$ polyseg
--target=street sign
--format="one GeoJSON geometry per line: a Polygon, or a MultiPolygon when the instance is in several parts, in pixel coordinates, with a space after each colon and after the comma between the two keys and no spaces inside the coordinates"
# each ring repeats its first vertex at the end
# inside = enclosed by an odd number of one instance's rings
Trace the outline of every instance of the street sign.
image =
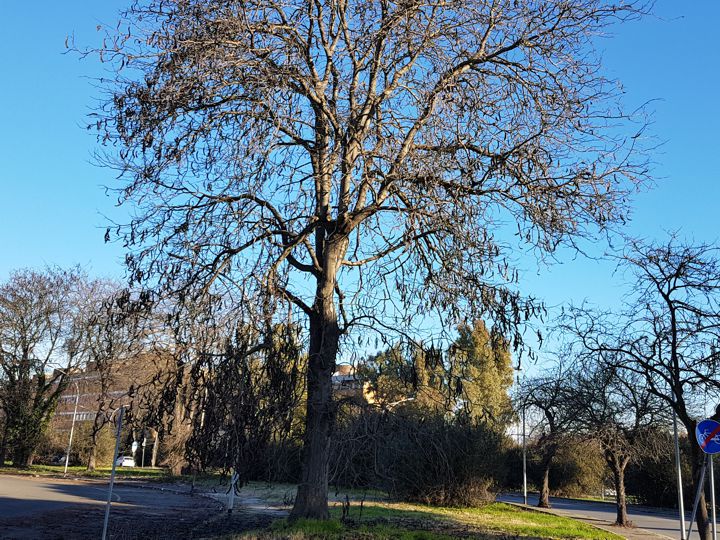
{"type": "Polygon", "coordinates": [[[706,419],[698,423],[696,430],[696,437],[701,449],[708,454],[713,454],[720,453],[720,423],[714,420],[706,419]]]}
{"type": "Polygon", "coordinates": [[[138,447],[138,443],[137,441],[133,441],[132,446],[131,444],[131,449],[133,454],[137,451],[138,447]]]}

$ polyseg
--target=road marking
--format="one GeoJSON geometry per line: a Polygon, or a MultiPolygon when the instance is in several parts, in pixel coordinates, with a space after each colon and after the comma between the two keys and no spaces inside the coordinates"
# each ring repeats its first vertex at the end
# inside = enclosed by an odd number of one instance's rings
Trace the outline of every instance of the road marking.
{"type": "MultiPolygon", "coordinates": [[[[107,493],[107,488],[103,488],[91,486],[87,486],[91,489],[94,489],[102,491],[106,493],[107,493]]],[[[120,496],[119,496],[115,490],[113,492],[113,496],[117,498],[117,502],[121,502],[122,501],[120,496]]]]}

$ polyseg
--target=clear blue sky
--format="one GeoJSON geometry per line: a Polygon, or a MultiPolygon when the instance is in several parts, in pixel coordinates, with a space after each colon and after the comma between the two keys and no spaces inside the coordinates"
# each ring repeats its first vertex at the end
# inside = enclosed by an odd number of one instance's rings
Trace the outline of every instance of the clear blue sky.
{"type": "MultiPolygon", "coordinates": [[[[80,61],[76,56],[63,54],[66,35],[74,33],[79,44],[98,44],[96,25],[114,22],[116,11],[127,2],[117,0],[54,2],[21,2],[11,0],[4,4],[0,49],[0,194],[0,281],[13,269],[54,264],[62,265],[81,264],[94,276],[122,276],[120,247],[103,243],[104,215],[122,216],[100,186],[113,183],[113,173],[89,164],[95,137],[81,127],[98,94],[89,78],[102,75],[102,67],[95,57],[80,61]]],[[[717,127],[720,123],[720,48],[717,41],[720,2],[708,0],[683,4],[672,0],[660,0],[655,7],[655,16],[617,28],[614,37],[601,41],[607,73],[623,81],[628,108],[655,99],[653,134],[666,143],[652,158],[656,163],[657,188],[638,197],[630,232],[649,238],[662,238],[665,230],[680,229],[687,237],[710,242],[718,239],[720,178],[716,161],[718,156],[717,127]]],[[[614,303],[621,293],[610,264],[596,264],[561,253],[562,264],[536,272],[527,261],[523,289],[547,299],[550,304],[587,298],[599,303],[614,303]]]]}

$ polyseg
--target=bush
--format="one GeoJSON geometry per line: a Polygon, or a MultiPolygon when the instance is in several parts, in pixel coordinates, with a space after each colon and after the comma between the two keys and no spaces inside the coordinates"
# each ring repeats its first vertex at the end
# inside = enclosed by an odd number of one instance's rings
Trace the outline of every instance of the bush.
{"type": "Polygon", "coordinates": [[[356,488],[374,488],[383,489],[398,499],[442,506],[477,506],[494,500],[493,489],[505,481],[505,454],[507,443],[505,436],[479,421],[445,417],[439,414],[411,410],[394,414],[367,409],[342,417],[332,443],[332,480],[335,484],[356,488]]]}

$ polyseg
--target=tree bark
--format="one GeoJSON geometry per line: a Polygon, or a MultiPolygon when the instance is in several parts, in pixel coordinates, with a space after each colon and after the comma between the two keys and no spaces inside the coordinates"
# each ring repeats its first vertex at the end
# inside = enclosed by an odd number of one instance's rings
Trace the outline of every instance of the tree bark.
{"type": "Polygon", "coordinates": [[[545,448],[541,464],[542,468],[542,483],[538,505],[541,508],[551,508],[549,497],[549,475],[552,461],[557,450],[557,443],[550,440],[545,439],[545,448]]]}
{"type": "Polygon", "coordinates": [[[5,461],[7,453],[7,446],[8,426],[8,422],[6,417],[3,426],[3,433],[2,438],[0,441],[0,467],[4,466],[5,461]]]}
{"type": "Polygon", "coordinates": [[[96,450],[97,446],[95,441],[93,440],[90,447],[89,452],[88,462],[86,470],[89,471],[94,471],[96,468],[96,450]]]}
{"type": "Polygon", "coordinates": [[[548,461],[544,464],[543,468],[542,485],[539,498],[538,507],[543,508],[551,508],[549,500],[549,483],[550,461],[548,461]]]}
{"type": "Polygon", "coordinates": [[[626,494],[624,479],[625,470],[627,465],[627,459],[617,456],[611,455],[608,460],[613,473],[614,483],[614,487],[616,494],[616,520],[615,525],[625,527],[630,527],[633,525],[629,518],[627,513],[626,494]]]}
{"type": "Polygon", "coordinates": [[[290,515],[290,521],[304,518],[315,519],[329,519],[327,498],[328,494],[328,469],[330,434],[334,423],[335,408],[332,398],[332,381],[338,349],[340,333],[334,295],[336,273],[344,251],[342,243],[326,244],[326,251],[324,255],[325,271],[318,279],[313,312],[310,316],[310,337],[307,382],[307,396],[305,434],[302,459],[303,471],[294,506],[290,515]]]}
{"type": "Polygon", "coordinates": [[[158,432],[153,430],[154,438],[153,446],[152,450],[151,459],[151,467],[156,468],[159,445],[159,436],[158,432]]]}

